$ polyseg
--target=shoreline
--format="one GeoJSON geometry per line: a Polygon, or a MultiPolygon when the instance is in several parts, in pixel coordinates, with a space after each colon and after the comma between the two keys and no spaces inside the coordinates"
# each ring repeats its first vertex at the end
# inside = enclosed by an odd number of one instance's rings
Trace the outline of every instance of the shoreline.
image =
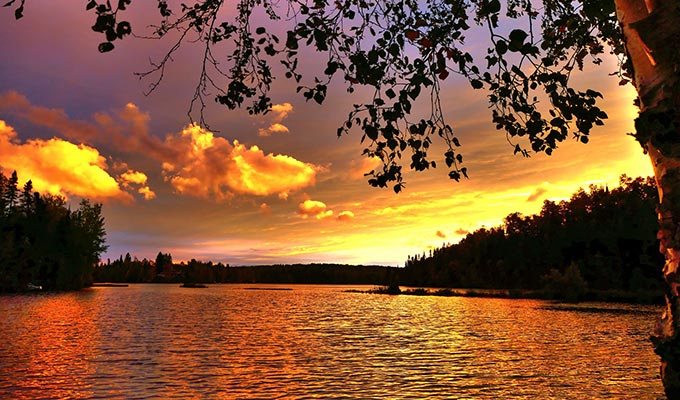
{"type": "Polygon", "coordinates": [[[544,290],[506,289],[472,289],[460,288],[456,289],[444,288],[422,288],[422,287],[402,289],[394,285],[376,287],[370,290],[348,290],[346,292],[371,294],[421,296],[450,297],[470,297],[487,298],[520,299],[553,300],[572,303],[587,302],[597,302],[639,304],[664,304],[664,296],[656,292],[633,292],[613,290],[604,291],[588,290],[574,297],[566,296],[560,296],[555,293],[544,290]]]}
{"type": "MultiPolygon", "coordinates": [[[[466,297],[512,299],[519,299],[552,300],[570,303],[591,302],[619,303],[632,304],[665,304],[663,295],[655,291],[638,292],[615,290],[586,290],[580,293],[558,294],[548,290],[512,289],[453,288],[431,288],[406,286],[402,287],[395,285],[376,285],[371,289],[366,290],[356,289],[348,289],[343,291],[349,293],[377,294],[386,295],[425,296],[444,297],[466,297]]],[[[89,287],[128,287],[129,283],[119,283],[104,282],[100,283],[94,283],[89,287]]],[[[283,288],[274,288],[252,287],[245,290],[261,290],[284,291],[295,290],[289,287],[283,288]]],[[[303,285],[308,284],[319,284],[335,286],[350,286],[354,283],[297,283],[303,285]]],[[[273,282],[252,282],[251,284],[295,285],[296,283],[286,282],[277,283],[273,282]]],[[[178,284],[175,282],[151,282],[155,284],[178,284]]],[[[226,282],[225,284],[245,284],[240,282],[226,282]]]]}

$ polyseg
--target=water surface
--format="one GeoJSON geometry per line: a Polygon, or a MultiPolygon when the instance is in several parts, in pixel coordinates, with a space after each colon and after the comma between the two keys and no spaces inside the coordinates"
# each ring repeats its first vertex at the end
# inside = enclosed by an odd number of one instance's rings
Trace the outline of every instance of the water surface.
{"type": "Polygon", "coordinates": [[[0,296],[0,398],[302,398],[495,399],[502,398],[583,399],[601,398],[650,399],[663,398],[657,361],[648,338],[660,307],[594,303],[570,307],[541,301],[453,297],[388,296],[344,292],[347,288],[332,286],[211,285],[206,289],[180,288],[174,285],[132,285],[126,288],[94,288],[74,293],[0,296]]]}

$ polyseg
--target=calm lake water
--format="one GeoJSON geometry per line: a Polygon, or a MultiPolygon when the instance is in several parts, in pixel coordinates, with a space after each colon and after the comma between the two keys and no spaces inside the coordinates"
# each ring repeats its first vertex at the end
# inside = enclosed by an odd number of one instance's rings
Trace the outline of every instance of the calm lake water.
{"type": "Polygon", "coordinates": [[[375,295],[343,292],[347,287],[289,285],[290,290],[258,290],[284,287],[260,285],[211,285],[206,289],[179,288],[175,285],[132,285],[126,288],[94,288],[74,293],[0,296],[0,399],[72,398],[353,398],[370,399],[477,398],[584,399],[603,398],[650,399],[663,398],[657,361],[648,338],[661,307],[592,303],[569,307],[543,301],[375,295]]]}

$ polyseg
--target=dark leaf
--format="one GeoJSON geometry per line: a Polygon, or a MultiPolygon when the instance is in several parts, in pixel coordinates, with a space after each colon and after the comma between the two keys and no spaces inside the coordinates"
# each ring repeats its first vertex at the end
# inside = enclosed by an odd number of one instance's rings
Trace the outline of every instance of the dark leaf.
{"type": "MultiPolygon", "coordinates": [[[[508,47],[507,42],[503,40],[499,40],[496,44],[495,48],[498,53],[498,54],[502,55],[506,53],[508,49],[508,47]]],[[[498,60],[494,57],[493,56],[493,60],[489,59],[489,64],[493,66],[496,62],[498,60]]]]}
{"type": "Polygon", "coordinates": [[[327,75],[332,75],[336,72],[339,67],[339,65],[337,62],[333,61],[329,61],[327,65],[327,67],[324,72],[327,75]]]}
{"type": "Polygon", "coordinates": [[[291,50],[297,50],[298,48],[298,40],[296,35],[294,31],[289,31],[288,30],[287,35],[286,47],[291,50]]]}
{"type": "Polygon", "coordinates": [[[509,36],[510,42],[509,49],[513,51],[519,51],[523,47],[525,39],[527,38],[528,34],[524,31],[520,29],[516,29],[512,31],[509,36]]]}
{"type": "Polygon", "coordinates": [[[108,52],[114,49],[114,47],[113,43],[109,42],[103,42],[99,44],[98,49],[99,52],[102,53],[108,52]]]}
{"type": "Polygon", "coordinates": [[[117,39],[118,37],[115,30],[111,27],[112,28],[109,28],[105,31],[106,39],[111,42],[117,39]]]}
{"type": "Polygon", "coordinates": [[[130,34],[132,32],[130,23],[126,21],[123,21],[118,24],[116,29],[116,33],[118,37],[119,38],[123,38],[123,36],[130,34]]]}
{"type": "Polygon", "coordinates": [[[367,125],[364,127],[364,131],[369,138],[374,141],[377,140],[378,136],[378,131],[376,127],[372,125],[367,125]]]}
{"type": "Polygon", "coordinates": [[[458,181],[456,182],[460,181],[461,177],[460,173],[456,171],[450,171],[449,174],[449,178],[458,181]]]}

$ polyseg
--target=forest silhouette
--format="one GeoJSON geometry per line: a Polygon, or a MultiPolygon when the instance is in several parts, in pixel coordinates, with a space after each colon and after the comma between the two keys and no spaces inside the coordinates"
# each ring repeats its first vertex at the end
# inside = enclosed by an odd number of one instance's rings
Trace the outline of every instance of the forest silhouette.
{"type": "Polygon", "coordinates": [[[407,260],[402,280],[413,286],[422,286],[507,289],[545,290],[547,296],[578,298],[586,295],[587,290],[594,291],[660,292],[662,277],[656,266],[664,260],[658,250],[656,210],[658,192],[653,178],[632,178],[622,175],[618,187],[610,191],[607,187],[590,186],[587,190],[581,188],[567,200],[557,203],[546,199],[539,214],[527,216],[515,212],[507,216],[502,226],[479,229],[467,235],[460,243],[431,250],[429,254],[415,255],[407,260]]]}
{"type": "Polygon", "coordinates": [[[40,288],[47,290],[72,290],[91,285],[93,268],[99,260],[100,254],[106,250],[105,241],[104,219],[101,214],[102,205],[83,199],[76,210],[71,210],[64,197],[47,194],[43,195],[33,191],[32,181],[28,180],[21,191],[18,187],[18,177],[15,170],[9,178],[0,172],[0,292],[14,292],[40,288]]]}

